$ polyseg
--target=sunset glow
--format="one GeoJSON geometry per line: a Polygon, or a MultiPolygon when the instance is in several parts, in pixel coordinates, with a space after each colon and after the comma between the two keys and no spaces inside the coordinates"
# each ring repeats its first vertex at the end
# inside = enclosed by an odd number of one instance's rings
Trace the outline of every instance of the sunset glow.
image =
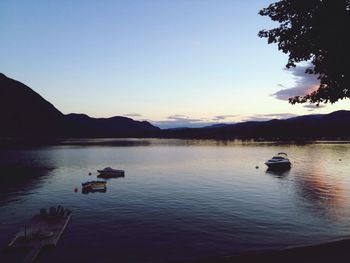
{"type": "Polygon", "coordinates": [[[273,27],[273,23],[256,13],[272,1],[223,1],[218,5],[216,1],[165,1],[102,1],[66,1],[52,2],[12,1],[6,0],[0,2],[0,10],[2,39],[0,53],[1,72],[30,86],[64,113],[84,113],[94,117],[124,116],[132,113],[131,118],[150,121],[163,127],[192,126],[203,126],[209,123],[236,122],[263,116],[294,114],[326,113],[339,109],[348,109],[348,102],[331,106],[315,108],[289,105],[286,99],[291,94],[288,90],[311,91],[307,86],[309,77],[284,68],[288,58],[256,35],[260,29],[273,27]]]}

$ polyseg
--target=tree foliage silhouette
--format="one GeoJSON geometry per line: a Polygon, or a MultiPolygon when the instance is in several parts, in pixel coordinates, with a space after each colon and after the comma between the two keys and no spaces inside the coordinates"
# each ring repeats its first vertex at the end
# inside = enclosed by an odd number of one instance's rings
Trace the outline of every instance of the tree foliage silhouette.
{"type": "Polygon", "coordinates": [[[268,30],[261,30],[258,35],[267,39],[269,44],[274,43],[278,43],[278,49],[289,55],[286,68],[295,67],[297,63],[306,61],[310,63],[310,67],[306,68],[306,74],[317,74],[320,84],[317,90],[304,96],[298,96],[290,98],[289,101],[291,104],[308,102],[317,104],[322,103],[333,103],[341,99],[350,98],[349,74],[350,68],[350,0],[280,0],[259,11],[260,15],[269,17],[274,21],[279,22],[279,27],[268,30]]]}

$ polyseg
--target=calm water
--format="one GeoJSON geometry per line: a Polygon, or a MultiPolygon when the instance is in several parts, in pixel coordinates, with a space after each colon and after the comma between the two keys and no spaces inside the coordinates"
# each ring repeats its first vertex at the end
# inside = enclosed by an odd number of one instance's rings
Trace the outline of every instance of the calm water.
{"type": "MultiPolygon", "coordinates": [[[[277,249],[290,246],[311,244],[350,237],[350,144],[322,142],[300,145],[287,144],[168,140],[95,140],[96,145],[65,145],[26,149],[0,150],[0,247],[4,247],[23,224],[42,207],[60,204],[73,209],[73,218],[56,249],[43,253],[38,261],[44,262],[160,262],[218,256],[265,249],[277,249]],[[91,193],[86,195],[81,193],[81,182],[96,179],[96,170],[108,166],[127,170],[125,178],[107,180],[107,193],[91,193]],[[293,164],[292,170],[281,174],[266,172],[264,161],[279,151],[287,152],[293,164]],[[78,192],[72,191],[76,186],[80,188],[78,192]]],[[[17,255],[0,251],[0,261],[9,262],[18,259],[17,255]]]]}

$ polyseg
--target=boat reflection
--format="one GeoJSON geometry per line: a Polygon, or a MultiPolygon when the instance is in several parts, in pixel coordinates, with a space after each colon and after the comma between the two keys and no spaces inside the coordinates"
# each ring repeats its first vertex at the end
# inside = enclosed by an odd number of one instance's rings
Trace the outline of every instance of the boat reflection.
{"type": "Polygon", "coordinates": [[[81,193],[87,195],[85,194],[96,193],[105,193],[107,192],[107,188],[103,189],[87,189],[83,188],[81,192],[81,193]]]}
{"type": "Polygon", "coordinates": [[[266,173],[274,177],[279,178],[283,178],[287,177],[290,173],[290,169],[286,170],[280,170],[268,169],[267,168],[266,173]]]}

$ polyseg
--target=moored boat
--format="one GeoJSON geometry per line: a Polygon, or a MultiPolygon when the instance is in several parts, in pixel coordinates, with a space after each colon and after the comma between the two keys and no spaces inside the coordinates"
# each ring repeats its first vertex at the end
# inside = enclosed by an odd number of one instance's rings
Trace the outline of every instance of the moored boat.
{"type": "Polygon", "coordinates": [[[124,170],[122,170],[114,169],[110,167],[107,167],[101,170],[97,170],[99,173],[98,177],[105,178],[119,177],[123,177],[125,174],[124,170]]]}
{"type": "Polygon", "coordinates": [[[265,163],[268,167],[269,170],[287,170],[291,168],[291,163],[289,159],[287,158],[287,154],[282,152],[278,153],[278,154],[267,161],[265,163]]]}
{"type": "Polygon", "coordinates": [[[83,183],[82,184],[82,190],[85,191],[101,191],[106,190],[106,182],[104,181],[91,181],[83,183]]]}

